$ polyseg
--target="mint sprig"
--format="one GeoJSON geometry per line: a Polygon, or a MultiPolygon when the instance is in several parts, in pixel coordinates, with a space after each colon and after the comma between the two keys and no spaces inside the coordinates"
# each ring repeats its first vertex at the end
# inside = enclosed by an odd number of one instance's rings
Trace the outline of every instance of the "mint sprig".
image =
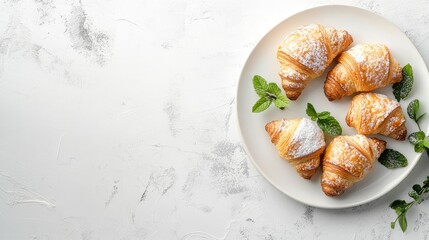
{"type": "Polygon", "coordinates": [[[420,107],[420,103],[418,99],[414,99],[416,100],[411,101],[408,106],[407,109],[407,113],[410,118],[416,123],[420,131],[411,133],[408,137],[409,142],[413,145],[414,145],[414,150],[419,153],[424,151],[426,150],[429,156],[429,136],[425,136],[427,135],[422,131],[419,123],[426,113],[419,115],[420,107]]]}
{"type": "Polygon", "coordinates": [[[393,87],[393,93],[397,101],[400,102],[401,99],[403,99],[407,98],[412,88],[414,80],[413,76],[413,72],[412,68],[410,64],[406,64],[402,69],[402,79],[400,82],[393,84],[392,89],[393,87]]]}
{"type": "Polygon", "coordinates": [[[405,167],[408,165],[408,162],[405,156],[401,153],[395,150],[391,149],[386,149],[380,156],[378,159],[379,162],[387,168],[391,169],[405,167]]]}
{"type": "Polygon", "coordinates": [[[257,94],[260,98],[254,105],[252,108],[252,112],[257,113],[261,112],[265,110],[274,102],[275,106],[282,110],[289,105],[290,101],[286,96],[282,94],[281,90],[276,83],[272,82],[268,83],[264,78],[258,75],[255,75],[252,80],[254,89],[257,94]]]}
{"type": "Polygon", "coordinates": [[[322,129],[322,131],[331,135],[335,136],[340,135],[342,134],[342,130],[341,126],[337,120],[332,116],[331,117],[330,112],[325,111],[318,113],[316,111],[314,107],[311,103],[307,103],[307,105],[306,114],[314,121],[318,120],[317,121],[318,126],[322,129]]]}
{"type": "MultiPolygon", "coordinates": [[[[425,193],[429,193],[429,176],[423,181],[423,185],[415,184],[412,188],[413,190],[408,193],[409,197],[410,197],[415,201],[407,202],[404,200],[396,200],[389,204],[390,208],[394,209],[397,216],[396,220],[391,223],[391,228],[394,229],[397,222],[398,222],[400,226],[402,231],[405,232],[407,228],[407,221],[406,214],[414,205],[419,204],[425,200],[425,193]]],[[[420,104],[418,99],[414,99],[416,100],[411,101],[407,108],[407,112],[409,117],[415,121],[420,131],[411,133],[408,137],[409,142],[413,145],[415,152],[422,152],[426,150],[429,155],[429,137],[420,129],[419,122],[425,113],[419,115],[420,104]]]]}
{"type": "Polygon", "coordinates": [[[423,185],[421,185],[417,184],[413,185],[412,189],[413,190],[408,193],[409,197],[413,198],[413,201],[407,203],[405,200],[396,200],[392,202],[389,206],[390,208],[394,209],[398,217],[394,220],[396,221],[391,222],[391,228],[394,229],[397,222],[398,222],[400,226],[402,231],[405,232],[407,228],[407,222],[406,215],[409,209],[416,204],[419,204],[425,200],[424,195],[424,194],[429,192],[429,176],[423,181],[423,185]]]}

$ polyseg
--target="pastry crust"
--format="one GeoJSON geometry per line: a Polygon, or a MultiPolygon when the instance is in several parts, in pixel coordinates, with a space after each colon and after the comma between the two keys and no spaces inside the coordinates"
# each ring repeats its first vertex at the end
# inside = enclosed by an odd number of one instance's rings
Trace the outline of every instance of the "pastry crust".
{"type": "Polygon", "coordinates": [[[402,80],[402,73],[401,66],[393,56],[387,46],[380,44],[361,44],[353,47],[347,51],[342,53],[338,59],[339,63],[328,73],[324,86],[324,91],[327,98],[331,101],[341,99],[342,97],[351,95],[356,92],[367,92],[398,82],[402,80]]]}
{"type": "Polygon", "coordinates": [[[354,135],[352,136],[338,136],[330,143],[326,150],[323,160],[323,170],[321,184],[323,192],[329,196],[338,196],[344,193],[345,190],[349,188],[357,182],[361,181],[372,169],[373,164],[384,150],[386,146],[386,142],[375,138],[369,138],[363,135],[354,135]]]}
{"type": "Polygon", "coordinates": [[[277,58],[280,63],[281,69],[279,73],[282,82],[282,86],[290,100],[296,100],[306,86],[309,81],[317,77],[321,76],[326,69],[336,56],[347,48],[351,44],[353,40],[350,34],[343,30],[339,30],[329,27],[325,27],[319,24],[313,24],[304,26],[289,34],[278,48],[277,54],[277,58]]]}
{"type": "Polygon", "coordinates": [[[320,164],[320,156],[323,152],[326,145],[323,132],[314,122],[306,118],[302,118],[300,119],[283,119],[270,122],[266,124],[265,128],[272,142],[276,147],[281,158],[287,160],[303,178],[310,179],[316,172],[320,164]]]}
{"type": "Polygon", "coordinates": [[[404,114],[400,105],[397,101],[390,99],[385,95],[373,93],[362,93],[353,98],[346,117],[346,121],[347,125],[356,129],[359,134],[379,134],[390,137],[397,140],[405,140],[407,135],[406,120],[404,114]]]}

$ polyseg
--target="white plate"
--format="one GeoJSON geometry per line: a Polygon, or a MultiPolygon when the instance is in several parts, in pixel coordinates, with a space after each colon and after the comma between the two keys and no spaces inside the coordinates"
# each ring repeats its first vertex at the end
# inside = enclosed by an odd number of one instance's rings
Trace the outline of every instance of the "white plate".
{"type": "MultiPolygon", "coordinates": [[[[324,25],[347,30],[355,40],[351,46],[361,43],[382,43],[388,46],[396,59],[403,65],[409,63],[413,66],[415,82],[413,89],[408,99],[400,102],[405,114],[408,103],[415,98],[420,99],[422,111],[426,112],[429,105],[429,98],[427,94],[429,75],[425,64],[420,54],[404,33],[394,25],[382,17],[362,9],[348,6],[334,6],[325,6],[309,9],[291,16],[276,26],[263,37],[253,50],[243,68],[237,91],[237,112],[239,128],[245,148],[253,164],[266,179],[281,191],[296,200],[308,205],[323,208],[346,208],[366,203],[380,197],[399,184],[410,172],[422,154],[415,153],[412,146],[406,141],[397,141],[381,136],[376,136],[388,142],[387,147],[400,151],[408,158],[409,165],[405,168],[390,170],[376,162],[371,173],[362,181],[356,184],[345,192],[342,196],[335,198],[325,196],[321,189],[320,184],[321,168],[310,181],[302,179],[289,164],[278,156],[275,147],[270,141],[264,129],[265,124],[269,121],[284,118],[306,117],[305,111],[307,102],[312,102],[317,111],[329,111],[335,116],[342,126],[344,135],[356,134],[355,129],[348,127],[345,122],[346,111],[352,97],[346,97],[339,101],[329,102],[326,98],[323,91],[323,85],[326,74],[319,78],[311,81],[297,101],[292,102],[290,106],[283,111],[273,107],[261,113],[252,113],[251,108],[258,98],[252,87],[252,77],[257,74],[263,76],[269,81],[281,83],[278,75],[279,65],[276,58],[276,49],[286,35],[294,30],[299,26],[314,23],[319,23],[324,25]]],[[[374,91],[385,94],[394,99],[391,86],[374,91]]],[[[417,130],[415,123],[407,117],[408,134],[417,130]]],[[[428,131],[427,117],[422,121],[423,130],[428,131]]]]}

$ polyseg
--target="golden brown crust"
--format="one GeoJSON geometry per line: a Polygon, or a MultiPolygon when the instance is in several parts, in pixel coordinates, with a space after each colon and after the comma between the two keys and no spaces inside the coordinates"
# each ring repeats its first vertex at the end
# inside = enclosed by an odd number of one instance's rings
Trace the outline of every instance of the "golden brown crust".
{"type": "Polygon", "coordinates": [[[330,143],[326,149],[325,155],[323,159],[323,170],[321,184],[323,192],[329,196],[338,196],[344,193],[346,189],[352,186],[357,182],[361,181],[371,170],[374,162],[386,148],[386,142],[375,138],[369,138],[363,135],[356,135],[352,136],[341,136],[337,137],[330,143]]]}
{"type": "Polygon", "coordinates": [[[301,27],[287,36],[279,47],[277,53],[277,58],[280,64],[281,69],[279,73],[281,78],[282,86],[286,93],[289,99],[294,100],[298,98],[309,81],[317,77],[321,76],[326,69],[336,56],[347,48],[351,44],[353,40],[350,34],[343,30],[339,30],[329,27],[325,27],[319,24],[313,24],[301,27]]]}
{"type": "Polygon", "coordinates": [[[348,126],[355,128],[359,134],[379,134],[390,137],[397,140],[405,140],[407,134],[406,121],[404,114],[401,107],[398,102],[389,98],[385,95],[373,93],[362,93],[355,96],[352,100],[345,120],[348,126]]]}
{"type": "Polygon", "coordinates": [[[319,127],[315,123],[310,120],[305,118],[299,119],[283,119],[270,122],[266,124],[265,128],[272,142],[276,147],[280,157],[288,161],[304,179],[310,179],[316,172],[320,164],[320,156],[323,152],[326,146],[323,133],[319,127]]]}
{"type": "Polygon", "coordinates": [[[341,99],[342,97],[351,95],[356,92],[367,92],[401,81],[402,77],[401,66],[391,54],[390,50],[385,45],[377,44],[360,44],[342,53],[338,59],[339,63],[328,73],[324,87],[324,91],[327,98],[331,101],[341,99]]]}

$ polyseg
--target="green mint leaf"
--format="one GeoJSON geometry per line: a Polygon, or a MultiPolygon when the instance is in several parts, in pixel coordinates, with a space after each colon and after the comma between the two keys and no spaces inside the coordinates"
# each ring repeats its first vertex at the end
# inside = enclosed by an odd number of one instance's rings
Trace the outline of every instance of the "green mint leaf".
{"type": "Polygon", "coordinates": [[[321,112],[317,113],[314,107],[311,103],[307,103],[307,106],[306,113],[313,121],[317,120],[318,125],[322,130],[324,132],[334,136],[340,135],[342,134],[342,130],[341,126],[337,120],[332,116],[331,117],[330,112],[326,111],[321,112]]]}
{"type": "Polygon", "coordinates": [[[416,201],[418,201],[420,197],[418,193],[414,190],[411,191],[407,194],[416,201]]]}
{"type": "Polygon", "coordinates": [[[416,203],[419,204],[424,200],[420,194],[418,194],[420,193],[414,190],[413,190],[409,192],[408,195],[415,200],[416,203]]]}
{"type": "Polygon", "coordinates": [[[412,68],[410,64],[408,64],[404,66],[402,70],[403,79],[400,81],[404,83],[403,84],[401,92],[401,99],[403,99],[407,98],[412,88],[414,80],[413,76],[413,72],[412,68]]]}
{"type": "Polygon", "coordinates": [[[265,97],[265,94],[268,88],[268,85],[266,80],[262,77],[258,75],[255,75],[252,80],[255,91],[258,95],[260,97],[265,97]]]}
{"type": "Polygon", "coordinates": [[[267,109],[270,105],[272,101],[273,100],[268,100],[267,98],[263,97],[261,97],[254,105],[252,108],[252,112],[257,113],[261,112],[267,109]]]}
{"type": "Polygon", "coordinates": [[[408,106],[407,109],[408,116],[412,119],[415,120],[417,119],[417,114],[419,110],[420,104],[418,99],[414,99],[416,100],[411,101],[408,106]]]}
{"type": "Polygon", "coordinates": [[[330,116],[327,117],[321,120],[320,117],[317,121],[318,126],[322,129],[322,131],[329,134],[334,136],[341,135],[342,133],[342,129],[339,123],[334,117],[330,116]]]}
{"type": "Polygon", "coordinates": [[[391,222],[390,226],[392,230],[393,229],[395,228],[395,223],[397,222],[391,222]]]}
{"type": "Polygon", "coordinates": [[[329,117],[330,116],[330,112],[325,111],[317,114],[317,118],[321,119],[325,119],[329,117]]]}
{"type": "Polygon", "coordinates": [[[270,93],[276,96],[280,95],[281,94],[281,90],[276,83],[272,82],[271,82],[268,84],[267,91],[270,93]]]}
{"type": "Polygon", "coordinates": [[[276,97],[278,98],[274,101],[275,106],[276,106],[281,109],[283,109],[289,105],[290,101],[285,95],[280,94],[276,97]]]}
{"type": "Polygon", "coordinates": [[[409,142],[414,145],[423,140],[424,140],[425,136],[425,133],[423,131],[419,131],[417,132],[411,133],[408,137],[409,142]]]}
{"type": "Polygon", "coordinates": [[[402,99],[400,98],[401,92],[400,94],[403,85],[402,80],[401,82],[395,83],[392,85],[393,91],[393,95],[394,95],[396,100],[399,102],[402,99]]]}
{"type": "Polygon", "coordinates": [[[379,162],[386,167],[390,169],[405,167],[408,165],[408,162],[405,156],[399,152],[395,150],[391,149],[386,149],[380,156],[378,159],[379,162]]]}
{"type": "Polygon", "coordinates": [[[422,152],[425,150],[425,147],[423,142],[418,142],[418,143],[414,145],[414,148],[415,152],[421,153],[422,152]]]}
{"type": "Polygon", "coordinates": [[[402,231],[405,232],[407,228],[407,225],[406,212],[403,213],[399,216],[398,221],[402,231]]]}
{"type": "Polygon", "coordinates": [[[317,113],[314,107],[311,103],[307,103],[307,106],[306,113],[313,121],[316,120],[317,116],[317,113]]]}
{"type": "Polygon", "coordinates": [[[416,119],[416,122],[419,123],[421,119],[425,116],[426,113],[423,114],[416,119]]]}
{"type": "Polygon", "coordinates": [[[390,208],[395,209],[400,207],[403,208],[405,207],[406,203],[404,200],[396,200],[392,202],[389,206],[390,208]]]}
{"type": "Polygon", "coordinates": [[[254,105],[252,108],[252,112],[257,113],[261,112],[265,110],[270,106],[272,102],[279,108],[283,110],[285,107],[289,105],[290,101],[285,95],[283,95],[281,90],[276,83],[272,82],[268,83],[264,78],[258,75],[254,75],[252,81],[254,89],[260,98],[254,105]]]}
{"type": "Polygon", "coordinates": [[[428,137],[424,137],[426,138],[423,140],[423,145],[427,148],[429,148],[429,136],[428,137]]]}
{"type": "Polygon", "coordinates": [[[406,99],[411,91],[413,84],[414,81],[412,68],[410,64],[408,64],[402,68],[402,79],[400,82],[393,84],[392,89],[393,87],[393,93],[395,97],[398,102],[402,99],[406,99]]]}
{"type": "Polygon", "coordinates": [[[417,193],[421,192],[422,188],[421,185],[417,184],[413,185],[412,189],[417,192],[419,192],[417,193]]]}

